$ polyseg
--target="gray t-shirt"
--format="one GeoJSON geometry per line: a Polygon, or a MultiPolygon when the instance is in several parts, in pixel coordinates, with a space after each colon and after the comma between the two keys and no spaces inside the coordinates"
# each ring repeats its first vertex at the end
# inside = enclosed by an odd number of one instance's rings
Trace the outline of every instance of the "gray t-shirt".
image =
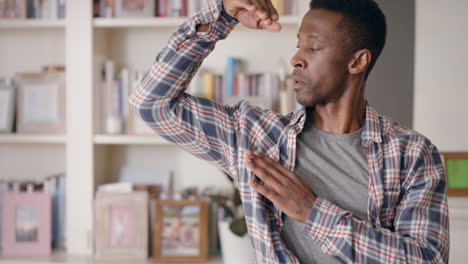
{"type": "MultiPolygon", "coordinates": [[[[305,181],[311,188],[316,196],[323,198],[352,213],[356,217],[363,220],[367,219],[368,184],[369,178],[365,148],[361,146],[360,135],[363,129],[347,134],[333,134],[314,128],[308,118],[302,132],[298,135],[295,173],[305,181]]],[[[285,216],[281,237],[286,246],[296,255],[302,264],[310,264],[345,263],[336,256],[326,256],[315,242],[304,234],[304,224],[285,216]]]]}

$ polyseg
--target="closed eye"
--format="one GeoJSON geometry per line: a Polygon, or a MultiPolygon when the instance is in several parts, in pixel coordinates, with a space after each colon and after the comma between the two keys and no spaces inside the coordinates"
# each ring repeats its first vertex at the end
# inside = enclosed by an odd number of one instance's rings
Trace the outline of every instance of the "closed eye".
{"type": "MultiPolygon", "coordinates": [[[[315,52],[322,50],[319,48],[308,48],[310,51],[315,52]]],[[[296,48],[297,49],[301,48],[299,43],[298,45],[297,43],[296,48]]]]}

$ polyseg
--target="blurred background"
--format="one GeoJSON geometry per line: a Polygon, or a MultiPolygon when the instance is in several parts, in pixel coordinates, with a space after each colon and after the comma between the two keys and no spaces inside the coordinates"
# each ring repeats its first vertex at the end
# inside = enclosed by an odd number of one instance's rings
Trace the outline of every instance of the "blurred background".
{"type": "MultiPolygon", "coordinates": [[[[202,0],[40,0],[0,0],[0,219],[2,234],[0,263],[16,263],[11,259],[21,256],[32,261],[73,261],[85,263],[97,256],[112,258],[112,247],[95,242],[114,233],[99,224],[103,221],[95,212],[95,207],[116,205],[131,207],[146,206],[149,222],[143,232],[147,238],[145,246],[132,240],[127,255],[138,256],[144,264],[154,256],[155,244],[154,230],[164,215],[157,216],[156,200],[172,199],[204,201],[209,209],[197,222],[199,226],[207,225],[206,249],[207,255],[200,254],[186,260],[190,262],[197,258],[210,263],[230,263],[223,256],[218,234],[218,208],[223,203],[237,211],[232,183],[220,170],[194,157],[152,133],[135,116],[128,107],[127,98],[174,31],[192,14],[207,3],[202,0]],[[130,204],[131,196],[138,191],[147,193],[146,203],[130,204]],[[17,237],[32,243],[26,248],[8,238],[11,230],[16,230],[17,237]],[[96,195],[106,191],[119,192],[128,199],[96,195]],[[40,258],[24,256],[33,254],[44,256],[40,258]],[[49,219],[39,212],[48,212],[49,219]]],[[[468,18],[465,14],[468,2],[455,0],[377,0],[387,17],[388,31],[386,46],[367,83],[366,96],[370,104],[380,113],[427,136],[443,154],[449,179],[449,196],[451,244],[450,263],[465,263],[463,256],[468,240],[468,139],[467,75],[468,18]]],[[[296,107],[294,95],[289,89],[292,67],[289,62],[296,49],[296,35],[303,16],[308,9],[309,0],[273,0],[280,13],[281,33],[260,32],[237,26],[226,40],[220,41],[205,62],[189,88],[189,93],[229,104],[244,99],[282,113],[293,111],[296,107]]],[[[123,209],[115,214],[131,214],[123,209]]]]}

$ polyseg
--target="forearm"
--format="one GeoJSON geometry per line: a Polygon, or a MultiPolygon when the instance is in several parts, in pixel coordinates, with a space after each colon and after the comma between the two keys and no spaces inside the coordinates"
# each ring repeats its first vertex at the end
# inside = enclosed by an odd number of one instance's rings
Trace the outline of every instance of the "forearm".
{"type": "MultiPolygon", "coordinates": [[[[351,213],[324,199],[317,198],[310,214],[304,231],[311,239],[320,244],[325,253],[337,255],[347,263],[368,263],[436,263],[440,264],[448,262],[450,244],[448,210],[445,171],[437,148],[421,136],[421,141],[413,142],[415,146],[406,152],[401,170],[408,173],[403,178],[396,203],[391,208],[379,209],[378,201],[372,199],[369,220],[363,221],[356,218],[351,213]],[[384,211],[392,213],[383,215],[384,211]]],[[[389,199],[384,193],[382,199],[389,199]]]]}
{"type": "MultiPolygon", "coordinates": [[[[237,21],[228,16],[223,10],[221,0],[212,0],[206,8],[191,17],[181,25],[169,40],[167,45],[157,56],[155,61],[145,75],[139,86],[129,99],[130,103],[135,109],[138,112],[150,109],[153,105],[160,102],[165,99],[172,99],[178,97],[180,98],[204,60],[211,52],[214,48],[217,41],[226,38],[233,28],[237,23],[237,21]]],[[[143,118],[145,114],[143,111],[143,118]]]]}
{"type": "Polygon", "coordinates": [[[394,231],[381,227],[375,227],[367,221],[360,220],[355,217],[348,211],[342,209],[328,201],[318,198],[308,222],[304,230],[307,236],[320,245],[325,254],[336,255],[347,263],[356,263],[365,262],[371,259],[378,263],[446,263],[448,256],[448,248],[439,247],[424,238],[428,232],[438,235],[432,239],[441,242],[446,240],[447,230],[434,228],[435,224],[422,231],[422,227],[403,228],[396,227],[394,231]],[[420,232],[420,236],[414,235],[420,232]]]}
{"type": "Polygon", "coordinates": [[[191,153],[235,175],[233,168],[236,147],[233,145],[236,136],[235,121],[237,108],[224,106],[210,100],[193,96],[184,92],[204,60],[214,48],[217,41],[226,38],[237,22],[222,11],[221,0],[212,0],[205,9],[188,19],[171,37],[168,44],[157,56],[155,61],[129,99],[130,103],[139,117],[158,134],[169,141],[174,143],[191,153]],[[206,32],[197,32],[197,25],[206,25],[199,26],[198,30],[206,29],[206,32]]]}

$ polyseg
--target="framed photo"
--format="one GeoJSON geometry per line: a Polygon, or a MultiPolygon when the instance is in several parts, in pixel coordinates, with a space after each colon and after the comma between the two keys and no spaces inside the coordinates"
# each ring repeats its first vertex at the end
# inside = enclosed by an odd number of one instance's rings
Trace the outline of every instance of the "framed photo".
{"type": "Polygon", "coordinates": [[[116,17],[153,17],[155,9],[155,0],[115,0],[115,13],[116,17]]]}
{"type": "Polygon", "coordinates": [[[136,191],[131,193],[111,192],[97,192],[95,203],[95,246],[96,258],[101,259],[147,259],[148,253],[148,192],[144,191],[136,191]]]}
{"type": "Polygon", "coordinates": [[[156,207],[156,226],[154,240],[154,257],[155,261],[172,262],[205,262],[208,258],[207,244],[208,240],[207,231],[208,226],[207,207],[206,202],[202,201],[186,200],[175,201],[171,200],[158,200],[156,207]]]}
{"type": "Polygon", "coordinates": [[[3,256],[45,256],[50,255],[51,251],[51,198],[49,194],[41,192],[34,192],[30,193],[20,192],[5,192],[3,198],[2,226],[3,256]]]}
{"type": "Polygon", "coordinates": [[[15,106],[15,89],[11,86],[9,86],[5,80],[0,80],[0,133],[12,133],[13,131],[14,120],[15,110],[14,112],[15,106]]]}
{"type": "Polygon", "coordinates": [[[65,132],[65,72],[43,72],[41,73],[24,73],[16,74],[13,79],[13,85],[17,90],[17,133],[55,133],[60,134],[65,132]]]}
{"type": "Polygon", "coordinates": [[[448,194],[450,196],[468,196],[468,153],[460,152],[446,152],[441,154],[441,156],[445,167],[447,180],[448,194]]]}

